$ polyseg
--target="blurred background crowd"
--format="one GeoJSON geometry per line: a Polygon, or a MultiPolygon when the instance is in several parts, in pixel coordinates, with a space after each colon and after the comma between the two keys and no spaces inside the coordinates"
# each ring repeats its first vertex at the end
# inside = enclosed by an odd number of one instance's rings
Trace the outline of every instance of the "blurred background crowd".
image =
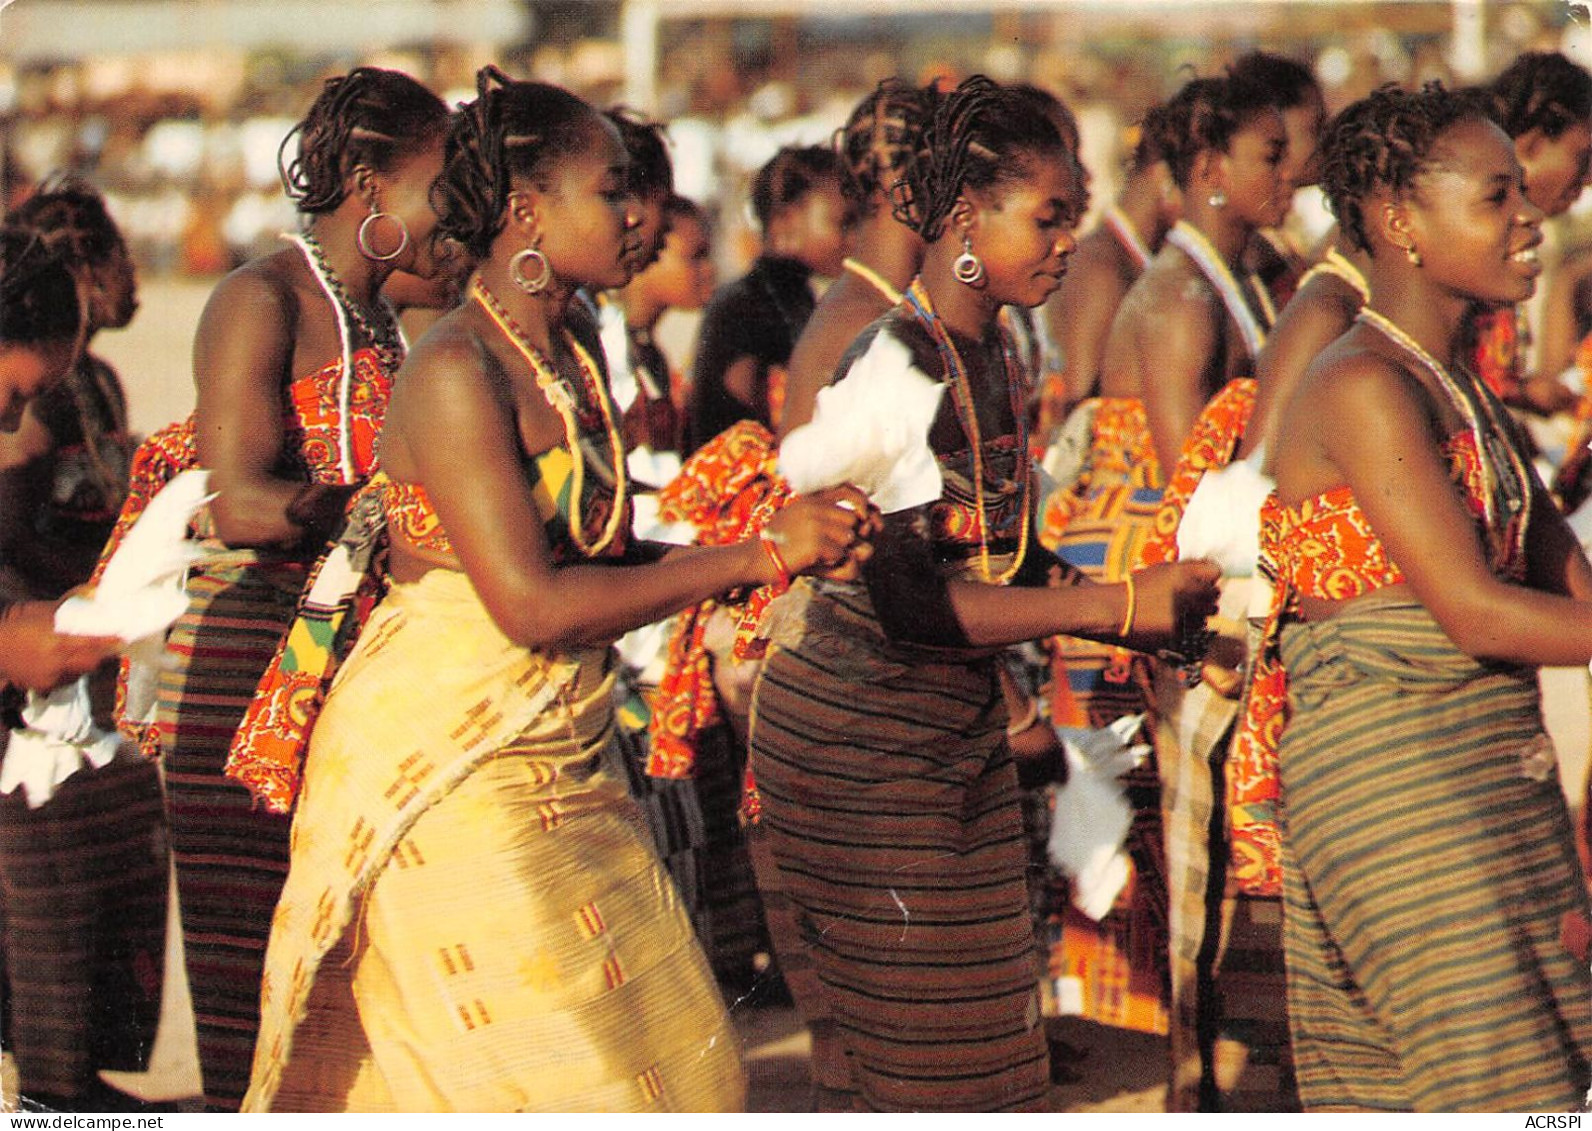
{"type": "Polygon", "coordinates": [[[719,212],[717,252],[723,277],[743,269],[755,247],[743,206],[745,181],[783,144],[827,141],[856,101],[887,74],[920,81],[982,72],[1004,81],[1030,80],[1061,95],[1078,114],[1095,207],[1113,198],[1113,178],[1140,114],[1195,74],[1213,73],[1243,51],[1261,48],[1312,61],[1331,112],[1384,82],[1477,81],[1527,49],[1562,50],[1584,65],[1592,33],[1584,7],[1558,0],[1245,0],[1223,3],[1152,0],[923,0],[917,3],[816,0],[362,0],[15,0],[0,18],[0,200],[13,201],[49,172],[70,169],[101,187],[144,275],[215,276],[270,247],[295,218],[277,183],[280,140],[328,75],[362,62],[403,69],[452,98],[468,96],[476,67],[495,60],[511,74],[556,82],[600,105],[627,103],[668,123],[679,191],[719,212]]]}

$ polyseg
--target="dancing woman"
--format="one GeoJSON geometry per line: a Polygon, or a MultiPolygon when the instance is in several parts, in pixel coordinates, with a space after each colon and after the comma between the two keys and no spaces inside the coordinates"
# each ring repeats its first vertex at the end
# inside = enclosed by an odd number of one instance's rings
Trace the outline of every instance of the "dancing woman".
{"type": "Polygon", "coordinates": [[[1473,303],[1518,304],[1536,285],[1542,213],[1523,193],[1515,151],[1482,104],[1432,86],[1416,94],[1383,89],[1328,137],[1322,180],[1346,239],[1369,255],[1371,300],[1352,328],[1313,363],[1281,422],[1274,451],[1277,489],[1263,513],[1261,549],[1277,579],[1273,621],[1259,662],[1286,672],[1288,711],[1278,755],[1289,1014],[1302,1101],[1307,1109],[1454,1110],[1579,1110],[1592,1077],[1592,983],[1585,956],[1587,897],[1539,701],[1536,666],[1583,664],[1592,656],[1592,568],[1531,472],[1516,432],[1496,398],[1464,364],[1463,325],[1473,303]]]}
{"type": "MultiPolygon", "coordinates": [[[[284,181],[307,224],[289,247],[246,264],[218,283],[202,316],[195,344],[196,409],[191,421],[156,434],[145,446],[209,468],[216,498],[208,510],[214,548],[190,579],[191,607],[170,634],[172,668],[161,675],[157,717],[206,1104],[235,1110],[246,1089],[259,1007],[259,977],[266,938],[287,865],[289,820],[280,812],[258,806],[250,790],[222,773],[233,735],[284,635],[307,576],[354,490],[373,472],[375,443],[404,346],[395,318],[379,294],[394,269],[425,277],[438,272],[429,189],[440,168],[447,112],[441,100],[406,74],[361,67],[329,82],[285,144],[298,137],[297,157],[285,163],[284,181]]],[[[122,517],[129,520],[145,501],[134,494],[122,517]]]]}
{"type": "Polygon", "coordinates": [[[1142,644],[1167,640],[1184,618],[1201,618],[1210,606],[1212,571],[1201,564],[1143,573],[1130,585],[1045,587],[1046,565],[1030,544],[1033,504],[1023,410],[1025,383],[997,314],[1003,304],[1038,305],[1053,292],[1064,269],[1082,199],[1076,163],[1051,118],[1031,101],[980,77],[934,100],[921,149],[906,168],[907,216],[927,243],[923,269],[900,305],[859,339],[849,358],[881,345],[906,351],[916,367],[949,386],[929,437],[945,482],[939,501],[890,516],[861,584],[813,583],[805,612],[778,632],[754,697],[753,760],[774,852],[844,1039],[859,1107],[896,1110],[1038,1108],[1048,1087],[1047,1052],[1037,1013],[1021,819],[995,655],[1002,645],[1061,632],[1080,632],[1142,644]]]}
{"type": "Polygon", "coordinates": [[[404,367],[382,442],[383,476],[371,489],[386,514],[393,584],[342,667],[314,732],[294,828],[292,867],[272,932],[249,1110],[728,1110],[745,1099],[737,1041],[691,928],[613,753],[612,639],[727,588],[767,584],[792,571],[841,566],[875,522],[857,491],[797,500],[758,538],[656,558],[628,539],[631,511],[619,422],[597,366],[568,324],[574,291],[624,285],[637,235],[624,151],[613,124],[582,100],[553,85],[512,82],[490,67],[451,132],[437,194],[442,230],[481,261],[469,302],[436,323],[404,367]]]}

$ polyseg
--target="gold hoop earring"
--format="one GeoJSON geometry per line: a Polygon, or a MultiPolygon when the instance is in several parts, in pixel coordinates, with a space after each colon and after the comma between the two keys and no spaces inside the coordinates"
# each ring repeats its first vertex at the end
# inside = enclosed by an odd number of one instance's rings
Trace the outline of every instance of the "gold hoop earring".
{"type": "Polygon", "coordinates": [[[952,262],[953,276],[961,283],[971,287],[977,287],[984,281],[986,274],[983,263],[972,251],[970,236],[963,234],[963,252],[952,262]]]}
{"type": "Polygon", "coordinates": [[[544,291],[551,281],[552,275],[550,263],[545,254],[535,247],[528,247],[514,254],[509,261],[508,270],[511,280],[527,294],[536,295],[544,291]],[[537,263],[537,274],[529,279],[525,276],[523,264],[529,259],[534,259],[537,263]]]}
{"type": "Polygon", "coordinates": [[[407,248],[412,240],[404,220],[396,214],[381,211],[377,198],[372,198],[372,210],[360,225],[356,234],[356,244],[362,255],[375,262],[389,262],[400,256],[407,248]],[[398,245],[391,253],[379,254],[373,250],[372,234],[377,223],[383,219],[387,219],[397,224],[401,236],[398,245]]]}

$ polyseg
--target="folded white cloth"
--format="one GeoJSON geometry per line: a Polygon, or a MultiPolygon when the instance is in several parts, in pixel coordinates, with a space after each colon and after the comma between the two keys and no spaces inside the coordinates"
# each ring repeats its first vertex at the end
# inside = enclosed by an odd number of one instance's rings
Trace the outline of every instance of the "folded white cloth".
{"type": "MultiPolygon", "coordinates": [[[[54,626],[62,634],[120,636],[133,663],[128,686],[127,708],[130,718],[152,719],[154,683],[164,650],[165,632],[187,609],[186,577],[190,566],[201,552],[186,535],[192,515],[214,496],[207,492],[208,472],[196,468],[176,475],[155,497],[127,533],[91,595],[67,599],[56,610],[54,626]]],[[[0,793],[7,794],[22,786],[29,806],[37,809],[53,795],[53,790],[85,764],[99,769],[115,755],[118,739],[95,728],[86,678],[44,694],[30,692],[22,712],[25,728],[12,730],[0,774],[0,793]]]]}
{"type": "Polygon", "coordinates": [[[633,509],[632,534],[639,540],[678,545],[694,545],[698,532],[694,526],[687,522],[669,522],[662,519],[660,502],[654,493],[639,492],[632,496],[633,509]]]}
{"type": "Polygon", "coordinates": [[[1177,535],[1180,557],[1186,561],[1208,559],[1217,563],[1226,577],[1245,577],[1255,574],[1259,544],[1259,515],[1262,504],[1275,485],[1273,480],[1261,473],[1261,452],[1248,459],[1205,473],[1185,508],[1177,535]]]}
{"type": "Polygon", "coordinates": [[[118,744],[117,735],[104,733],[94,726],[86,677],[43,694],[30,693],[21,714],[26,728],[11,731],[4,760],[0,767],[0,794],[11,794],[21,785],[29,808],[38,808],[51,798],[56,788],[86,763],[96,769],[104,766],[114,757],[118,744]]]}
{"type": "Polygon", "coordinates": [[[641,445],[629,451],[626,458],[627,470],[632,480],[643,487],[660,488],[666,485],[679,475],[683,463],[677,452],[655,452],[649,446],[641,445]]]}
{"type": "Polygon", "coordinates": [[[1108,913],[1130,876],[1130,862],[1124,846],[1133,813],[1119,778],[1142,762],[1149,752],[1149,745],[1132,743],[1144,720],[1143,714],[1122,717],[1103,729],[1056,728],[1067,761],[1068,777],[1065,784],[1053,788],[1052,826],[1047,848],[1050,861],[1073,881],[1072,903],[1088,917],[1098,920],[1108,913]]]}
{"type": "Polygon", "coordinates": [[[789,433],[779,449],[778,469],[798,495],[849,483],[864,491],[884,514],[892,513],[938,500],[944,483],[927,438],[945,388],[916,367],[906,346],[886,332],[879,334],[839,381],[819,392],[813,419],[789,433]]]}

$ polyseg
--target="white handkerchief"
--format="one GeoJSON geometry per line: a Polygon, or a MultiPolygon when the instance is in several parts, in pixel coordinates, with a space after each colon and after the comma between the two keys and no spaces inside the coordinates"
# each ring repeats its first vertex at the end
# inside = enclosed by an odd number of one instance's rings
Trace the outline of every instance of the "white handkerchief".
{"type": "Polygon", "coordinates": [[[186,611],[188,600],[185,587],[189,566],[201,555],[197,544],[187,538],[188,524],[196,512],[214,496],[207,492],[208,471],[193,468],[177,474],[153,499],[127,533],[90,597],[73,597],[59,606],[54,620],[57,631],[71,634],[120,636],[128,645],[162,633],[186,611]]]}
{"type": "MultiPolygon", "coordinates": [[[[120,636],[134,661],[128,684],[127,709],[131,718],[145,718],[152,712],[155,669],[164,651],[164,633],[188,608],[186,581],[189,567],[200,553],[187,534],[190,518],[214,496],[207,492],[208,471],[193,469],[178,474],[157,494],[125,536],[91,596],[70,598],[57,608],[53,626],[63,634],[120,636]]],[[[44,694],[30,692],[22,713],[26,728],[12,730],[0,774],[0,793],[10,793],[22,785],[30,807],[37,808],[51,797],[55,788],[86,764],[98,769],[114,756],[119,739],[94,727],[86,678],[44,694]]]]}
{"type": "Polygon", "coordinates": [[[778,469],[798,495],[849,483],[864,491],[883,513],[890,514],[939,499],[943,486],[941,472],[927,439],[945,388],[914,366],[907,347],[887,333],[880,333],[840,380],[819,392],[813,419],[790,433],[779,448],[778,469]]]}
{"type": "Polygon", "coordinates": [[[1255,574],[1259,544],[1259,515],[1262,504],[1276,484],[1260,472],[1259,454],[1226,467],[1205,473],[1188,503],[1179,526],[1177,536],[1180,558],[1186,561],[1208,559],[1218,563],[1225,577],[1245,577],[1255,574]]]}
{"type": "Polygon", "coordinates": [[[1055,789],[1051,831],[1047,848],[1050,860],[1073,881],[1073,904],[1096,921],[1109,912],[1130,874],[1130,864],[1124,847],[1133,814],[1119,777],[1139,764],[1149,752],[1149,745],[1132,743],[1145,717],[1140,714],[1121,718],[1107,727],[1093,730],[1057,728],[1068,764],[1068,780],[1055,789]]]}
{"type": "Polygon", "coordinates": [[[51,798],[56,788],[86,763],[98,769],[113,759],[119,742],[116,735],[103,733],[94,726],[86,677],[46,694],[30,693],[21,715],[27,727],[11,731],[0,774],[0,794],[12,794],[20,784],[29,808],[38,808],[51,798]]]}

